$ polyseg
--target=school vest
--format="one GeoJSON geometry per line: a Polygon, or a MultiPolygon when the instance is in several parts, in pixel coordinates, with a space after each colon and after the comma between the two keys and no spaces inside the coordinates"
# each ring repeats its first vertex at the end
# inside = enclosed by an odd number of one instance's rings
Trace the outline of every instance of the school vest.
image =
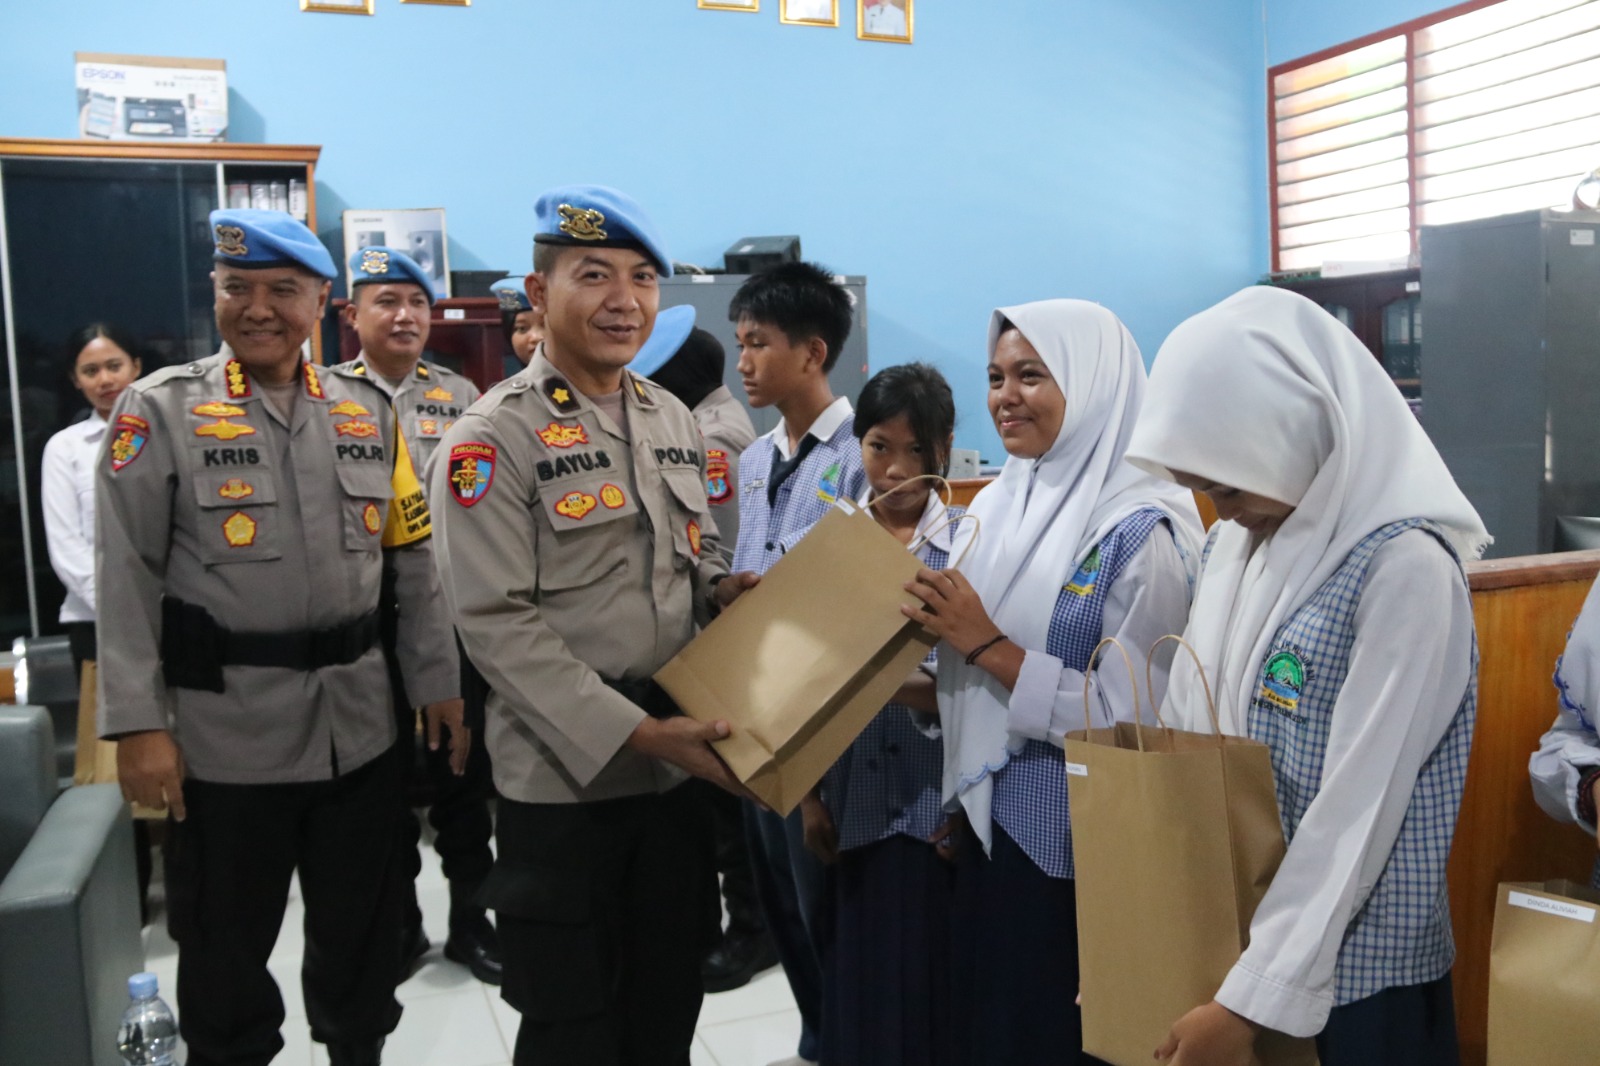
{"type": "MultiPolygon", "coordinates": [[[[1045,741],[1030,740],[995,773],[990,815],[1045,874],[1059,879],[1075,876],[1062,748],[1045,741]]],[[[1045,651],[1071,669],[1083,672],[1103,635],[1105,601],[1112,586],[1155,529],[1167,520],[1165,513],[1154,508],[1139,510],[1122,521],[1106,536],[1059,591],[1049,628],[1045,651]]],[[[1149,649],[1128,649],[1136,659],[1149,649]]]]}
{"type": "MultiPolygon", "coordinates": [[[[1348,1004],[1390,987],[1425,983],[1442,977],[1452,966],[1454,950],[1446,882],[1447,862],[1464,785],[1476,708],[1478,652],[1474,636],[1471,676],[1453,721],[1420,772],[1404,822],[1390,858],[1370,895],[1348,926],[1336,964],[1335,1004],[1348,1004]]],[[[1261,668],[1260,683],[1249,712],[1249,736],[1270,748],[1285,839],[1292,843],[1299,823],[1320,788],[1334,707],[1347,675],[1355,637],[1355,618],[1371,563],[1378,549],[1400,534],[1419,527],[1436,538],[1460,562],[1437,526],[1419,518],[1387,524],[1360,541],[1343,563],[1276,633],[1261,668]]]]}

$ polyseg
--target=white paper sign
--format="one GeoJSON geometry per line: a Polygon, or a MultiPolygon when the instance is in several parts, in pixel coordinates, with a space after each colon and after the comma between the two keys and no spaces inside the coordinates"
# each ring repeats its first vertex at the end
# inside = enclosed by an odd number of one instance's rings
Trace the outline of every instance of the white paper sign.
{"type": "Polygon", "coordinates": [[[1066,762],[1066,770],[1069,775],[1084,777],[1088,776],[1088,769],[1085,764],[1066,762]]]}
{"type": "Polygon", "coordinates": [[[1559,900],[1555,900],[1518,891],[1509,891],[1508,901],[1511,905],[1545,913],[1560,917],[1592,924],[1596,917],[1596,908],[1581,905],[1559,900]]]}

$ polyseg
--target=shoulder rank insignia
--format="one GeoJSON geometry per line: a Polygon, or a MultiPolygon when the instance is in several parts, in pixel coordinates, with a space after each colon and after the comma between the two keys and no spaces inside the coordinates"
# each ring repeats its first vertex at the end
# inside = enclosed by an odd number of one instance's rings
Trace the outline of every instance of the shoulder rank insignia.
{"type": "Polygon", "coordinates": [[[630,375],[637,400],[644,406],[654,406],[654,401],[650,393],[643,380],[636,375],[630,375]]]}
{"type": "Polygon", "coordinates": [[[701,552],[702,538],[700,528],[696,521],[690,520],[687,526],[687,532],[690,549],[694,555],[698,557],[701,552]]]}
{"type": "Polygon", "coordinates": [[[236,359],[230,359],[225,368],[226,389],[227,395],[230,399],[234,399],[251,396],[251,387],[242,363],[236,359]]]}
{"type": "Polygon", "coordinates": [[[544,444],[553,448],[566,449],[578,444],[586,444],[590,441],[582,424],[569,426],[553,421],[548,427],[537,431],[537,435],[544,444]]]}
{"type": "Polygon", "coordinates": [[[543,392],[561,413],[569,413],[579,410],[579,405],[572,393],[570,385],[560,377],[552,377],[546,379],[543,385],[543,392]]]}
{"type": "Polygon", "coordinates": [[[425,363],[419,362],[416,368],[416,373],[418,377],[424,380],[429,380],[431,377],[431,372],[425,363]]]}
{"type": "MultiPolygon", "coordinates": [[[[371,416],[370,410],[363,406],[351,400],[344,400],[328,410],[330,414],[350,417],[365,416],[371,416]]],[[[358,373],[360,368],[356,368],[358,373]]]]}
{"type": "Polygon", "coordinates": [[[381,531],[381,518],[378,507],[374,502],[368,501],[362,513],[362,519],[364,527],[369,534],[376,535],[381,531]]]}
{"type": "Polygon", "coordinates": [[[379,428],[373,424],[352,419],[333,424],[337,435],[342,437],[347,436],[359,438],[370,438],[379,435],[379,428]]]}
{"type": "Polygon", "coordinates": [[[726,451],[719,449],[707,449],[706,454],[706,489],[709,503],[722,504],[733,497],[733,488],[729,479],[730,467],[726,451]]]}
{"type": "Polygon", "coordinates": [[[230,547],[247,547],[254,543],[257,531],[257,522],[242,511],[236,511],[223,522],[222,528],[226,541],[230,547]]]}
{"type": "Polygon", "coordinates": [[[231,422],[225,418],[220,418],[216,422],[199,425],[194,430],[195,436],[210,437],[226,442],[231,441],[239,437],[256,434],[257,430],[253,426],[231,422]]]}
{"type": "Polygon", "coordinates": [[[569,493],[557,502],[554,508],[557,513],[574,520],[581,520],[599,504],[594,496],[578,491],[574,491],[569,493]]]}
{"type": "Polygon", "coordinates": [[[238,478],[230,478],[218,488],[218,495],[225,499],[236,500],[252,496],[255,491],[252,485],[238,478]]]}
{"type": "Polygon", "coordinates": [[[351,372],[355,375],[360,376],[365,376],[367,373],[367,367],[363,364],[357,364],[351,372]]]}
{"type": "Polygon", "coordinates": [[[453,401],[453,393],[445,389],[441,386],[436,386],[424,393],[424,398],[428,400],[444,402],[449,402],[453,401]]]}
{"type": "Polygon", "coordinates": [[[600,490],[600,502],[609,509],[618,509],[625,505],[626,499],[623,490],[617,485],[610,483],[605,483],[600,490]]]}
{"type": "Polygon", "coordinates": [[[311,397],[318,399],[326,398],[316,369],[313,364],[308,362],[303,364],[306,390],[311,397]]]}
{"type": "Polygon", "coordinates": [[[205,417],[215,418],[238,417],[246,414],[245,409],[235,405],[214,401],[201,404],[192,408],[192,413],[205,417]]]}
{"type": "Polygon", "coordinates": [[[485,496],[492,483],[497,456],[496,448],[492,445],[478,442],[468,442],[454,446],[449,455],[448,479],[453,497],[463,506],[471,507],[485,496]]]}
{"type": "Polygon", "coordinates": [[[123,414],[118,417],[114,427],[114,434],[109,451],[113,471],[119,471],[134,461],[142,451],[149,438],[149,423],[140,417],[129,414],[123,414]]]}
{"type": "Polygon", "coordinates": [[[606,220],[603,212],[590,208],[579,208],[569,204],[560,204],[558,210],[561,220],[558,227],[561,232],[576,239],[590,241],[608,239],[608,233],[602,228],[606,220]]]}

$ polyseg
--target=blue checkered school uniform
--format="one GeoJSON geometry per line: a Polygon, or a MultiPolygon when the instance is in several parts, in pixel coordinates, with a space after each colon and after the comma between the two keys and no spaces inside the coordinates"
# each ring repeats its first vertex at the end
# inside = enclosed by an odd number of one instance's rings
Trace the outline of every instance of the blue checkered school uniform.
{"type": "Polygon", "coordinates": [[[779,459],[776,445],[769,435],[760,437],[742,452],[739,464],[739,502],[740,527],[732,565],[733,572],[750,571],[765,573],[827,513],[837,498],[860,499],[865,483],[859,444],[852,432],[852,419],[846,418],[826,441],[820,440],[778,490],[775,504],[769,504],[767,486],[772,467],[779,459]]]}
{"type": "MultiPolygon", "coordinates": [[[[1421,984],[1442,978],[1452,966],[1454,950],[1446,882],[1446,866],[1464,785],[1476,708],[1478,653],[1474,637],[1471,676],[1451,726],[1421,769],[1403,825],[1390,857],[1373,890],[1346,930],[1335,969],[1335,1004],[1342,1006],[1391,987],[1421,984]]],[[[1411,519],[1384,526],[1363,539],[1338,568],[1277,632],[1262,666],[1261,683],[1249,711],[1249,735],[1270,747],[1284,837],[1292,844],[1300,820],[1319,791],[1335,703],[1346,678],[1355,639],[1355,618],[1372,558],[1383,545],[1407,530],[1424,529],[1460,562],[1439,528],[1427,520],[1411,519]]]]}
{"type": "MultiPolygon", "coordinates": [[[[890,701],[824,776],[821,795],[834,821],[840,849],[860,848],[898,833],[925,841],[945,819],[941,804],[943,751],[942,740],[925,734],[913,724],[910,708],[890,701]]],[[[941,570],[948,566],[949,553],[929,542],[916,552],[928,569],[941,570]]],[[[966,508],[948,507],[946,518],[952,523],[966,508]]],[[[923,663],[930,668],[936,664],[936,653],[931,651],[923,663]]]]}
{"type": "MultiPolygon", "coordinates": [[[[1061,748],[1045,741],[1031,740],[993,775],[991,816],[1045,874],[1058,879],[1074,877],[1067,793],[1061,748]]],[[[1119,523],[1097,546],[1099,570],[1085,582],[1080,571],[1058,594],[1044,649],[1070,669],[1084,671],[1095,648],[1103,637],[1105,603],[1110,589],[1153,532],[1169,520],[1164,512],[1150,507],[1136,512],[1119,523]]]]}

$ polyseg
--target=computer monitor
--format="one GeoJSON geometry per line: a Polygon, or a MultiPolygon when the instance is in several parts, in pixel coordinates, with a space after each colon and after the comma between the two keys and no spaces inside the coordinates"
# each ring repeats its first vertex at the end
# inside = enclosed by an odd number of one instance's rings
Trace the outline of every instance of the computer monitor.
{"type": "Polygon", "coordinates": [[[1600,517],[1588,516],[1558,516],[1556,520],[1553,551],[1560,552],[1600,549],[1600,517]]]}

